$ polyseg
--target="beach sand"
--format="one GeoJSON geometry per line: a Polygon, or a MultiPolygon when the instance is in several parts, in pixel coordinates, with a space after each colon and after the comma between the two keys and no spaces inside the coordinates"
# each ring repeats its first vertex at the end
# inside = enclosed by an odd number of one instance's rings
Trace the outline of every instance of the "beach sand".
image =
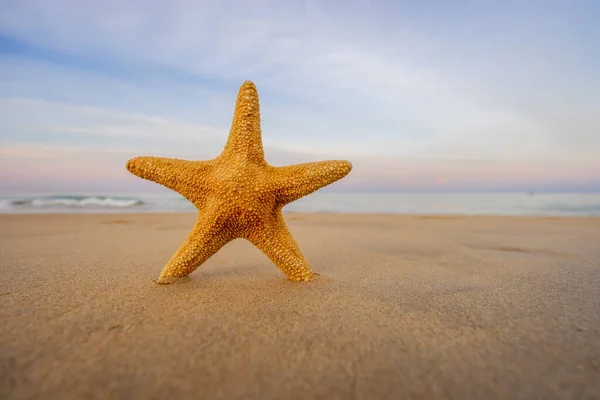
{"type": "Polygon", "coordinates": [[[314,271],[321,273],[313,283],[292,283],[261,253],[244,240],[233,241],[192,274],[187,282],[170,285],[152,283],[196,220],[194,214],[50,215],[0,215],[0,399],[161,399],[172,398],[223,399],[373,399],[600,399],[600,218],[485,217],[445,217],[372,215],[290,214],[285,218],[314,271]]]}

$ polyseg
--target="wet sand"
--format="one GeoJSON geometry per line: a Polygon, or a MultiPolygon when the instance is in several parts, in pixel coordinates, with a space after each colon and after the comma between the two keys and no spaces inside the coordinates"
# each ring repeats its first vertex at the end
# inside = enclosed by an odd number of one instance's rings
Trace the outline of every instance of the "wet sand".
{"type": "Polygon", "coordinates": [[[290,227],[314,271],[321,273],[314,282],[292,283],[258,250],[242,239],[229,244],[192,274],[187,282],[163,286],[152,283],[194,223],[195,214],[116,215],[0,215],[0,399],[153,399],[176,398],[221,399],[374,399],[600,399],[600,218],[456,217],[312,214],[285,214],[290,227]]]}

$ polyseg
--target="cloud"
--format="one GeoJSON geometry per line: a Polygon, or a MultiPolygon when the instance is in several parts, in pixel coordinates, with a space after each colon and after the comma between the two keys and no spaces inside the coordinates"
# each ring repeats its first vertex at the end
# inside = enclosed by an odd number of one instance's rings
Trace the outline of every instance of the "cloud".
{"type": "Polygon", "coordinates": [[[591,25],[584,12],[553,4],[520,6],[509,2],[498,8],[459,4],[449,7],[440,2],[434,7],[358,1],[346,3],[305,1],[285,4],[273,1],[239,2],[144,1],[75,3],[65,0],[51,2],[20,0],[0,3],[0,31],[21,43],[50,52],[52,60],[38,61],[31,55],[0,56],[0,114],[4,141],[72,144],[182,154],[196,147],[195,158],[217,153],[229,128],[237,88],[244,79],[254,79],[260,91],[265,145],[281,164],[329,156],[358,160],[350,182],[360,186],[370,181],[379,186],[425,185],[506,182],[589,179],[600,170],[600,120],[595,116],[600,105],[600,84],[586,45],[594,41],[577,31],[591,25]]]}
{"type": "Polygon", "coordinates": [[[0,99],[0,116],[2,120],[2,126],[5,131],[13,130],[22,132],[27,131],[37,131],[44,132],[50,135],[54,133],[73,133],[81,135],[127,137],[142,139],[162,138],[170,140],[185,139],[192,139],[202,142],[214,140],[224,134],[220,130],[196,124],[170,120],[165,118],[137,113],[127,113],[88,106],[76,106],[63,103],[31,99],[12,99],[0,99]]]}

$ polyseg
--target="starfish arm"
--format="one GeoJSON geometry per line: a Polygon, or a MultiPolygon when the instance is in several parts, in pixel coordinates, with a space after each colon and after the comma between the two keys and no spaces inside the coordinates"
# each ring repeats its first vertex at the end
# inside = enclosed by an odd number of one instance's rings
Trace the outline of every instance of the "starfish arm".
{"type": "Polygon", "coordinates": [[[156,283],[165,284],[171,283],[177,279],[187,276],[212,256],[233,238],[228,230],[224,229],[225,223],[225,216],[212,212],[208,211],[205,213],[200,212],[196,223],[185,240],[164,267],[156,283]]]}
{"type": "Polygon", "coordinates": [[[239,90],[237,99],[231,128],[227,142],[223,151],[223,155],[228,158],[241,158],[259,163],[264,163],[264,152],[262,142],[260,122],[260,114],[258,93],[255,84],[249,81],[245,81],[241,86],[239,90]]]}
{"type": "Polygon", "coordinates": [[[141,156],[129,160],[126,165],[127,169],[133,174],[140,177],[160,184],[170,189],[175,190],[189,199],[191,194],[203,194],[208,188],[208,181],[210,170],[210,163],[206,161],[190,161],[172,158],[166,158],[146,156],[141,156]]]}
{"type": "Polygon", "coordinates": [[[289,231],[280,210],[279,210],[271,222],[260,229],[255,230],[246,238],[260,250],[291,280],[296,281],[307,281],[312,277],[313,273],[308,263],[302,254],[297,243],[289,231]]]}
{"type": "Polygon", "coordinates": [[[351,163],[347,161],[336,160],[299,164],[282,167],[275,167],[272,171],[274,189],[279,203],[283,205],[287,204],[307,195],[340,179],[347,175],[352,169],[351,163]]]}

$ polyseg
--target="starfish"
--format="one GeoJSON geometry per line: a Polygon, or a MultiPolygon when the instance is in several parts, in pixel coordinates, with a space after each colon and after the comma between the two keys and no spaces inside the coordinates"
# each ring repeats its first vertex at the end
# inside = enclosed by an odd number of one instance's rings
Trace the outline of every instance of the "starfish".
{"type": "Polygon", "coordinates": [[[265,160],[262,142],[258,93],[255,84],[246,80],[239,89],[232,124],[227,142],[221,154],[214,159],[203,161],[191,161],[174,158],[143,156],[131,158],[125,166],[134,175],[155,182],[179,193],[198,208],[197,220],[187,237],[165,266],[155,282],[161,284],[173,283],[180,278],[186,277],[229,242],[238,238],[246,239],[260,250],[292,281],[308,281],[313,277],[313,272],[287,227],[281,210],[284,206],[346,176],[352,169],[351,162],[340,160],[314,162],[278,167],[269,165],[265,160]]]}

